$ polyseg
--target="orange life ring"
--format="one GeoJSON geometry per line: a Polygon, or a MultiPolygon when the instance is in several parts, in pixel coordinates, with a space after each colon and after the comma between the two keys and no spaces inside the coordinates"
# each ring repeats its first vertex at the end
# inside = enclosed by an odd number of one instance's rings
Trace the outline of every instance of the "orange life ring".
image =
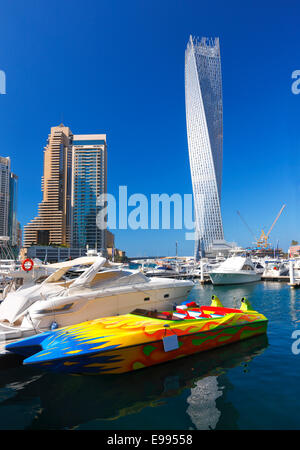
{"type": "Polygon", "coordinates": [[[29,271],[33,269],[34,263],[32,259],[29,258],[25,259],[22,263],[22,269],[25,271],[29,271]],[[28,266],[29,263],[29,268],[28,266]]]}

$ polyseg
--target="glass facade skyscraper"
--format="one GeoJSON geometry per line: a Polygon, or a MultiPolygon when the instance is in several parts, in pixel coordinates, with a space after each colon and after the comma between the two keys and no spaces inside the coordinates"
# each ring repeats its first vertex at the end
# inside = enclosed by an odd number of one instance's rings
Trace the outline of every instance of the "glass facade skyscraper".
{"type": "Polygon", "coordinates": [[[102,194],[106,193],[107,154],[106,141],[106,135],[74,135],[72,143],[73,155],[72,154],[73,166],[72,191],[72,209],[71,232],[72,246],[80,248],[88,246],[102,251],[106,251],[106,236],[105,231],[98,228],[96,224],[96,220],[99,209],[97,205],[97,198],[102,194]]]}
{"type": "Polygon", "coordinates": [[[9,207],[10,205],[10,175],[11,163],[9,157],[0,157],[0,236],[8,236],[9,207]]]}
{"type": "Polygon", "coordinates": [[[8,233],[10,240],[12,246],[17,246],[19,242],[19,228],[17,218],[17,196],[18,178],[15,174],[11,172],[10,175],[9,204],[8,227],[8,233]]]}
{"type": "Polygon", "coordinates": [[[204,255],[214,241],[224,239],[220,205],[222,177],[223,143],[223,113],[221,67],[219,39],[202,38],[201,40],[190,36],[185,55],[185,90],[187,133],[191,174],[193,189],[195,216],[195,256],[197,260],[204,255]]]}
{"type": "MultiPolygon", "coordinates": [[[[9,157],[0,157],[0,236],[2,237],[9,238],[9,246],[15,248],[19,245],[20,225],[17,220],[17,200],[18,178],[11,170],[11,161],[9,157]]],[[[4,255],[0,252],[2,257],[4,255]]]]}

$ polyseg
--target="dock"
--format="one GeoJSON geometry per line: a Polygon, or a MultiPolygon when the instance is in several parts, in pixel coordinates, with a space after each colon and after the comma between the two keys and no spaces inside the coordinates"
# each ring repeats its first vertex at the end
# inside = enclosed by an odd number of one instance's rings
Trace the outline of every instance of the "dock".
{"type": "Polygon", "coordinates": [[[292,282],[288,283],[291,288],[299,288],[300,286],[300,280],[297,280],[292,283],[290,283],[292,282]]]}
{"type": "Polygon", "coordinates": [[[262,276],[261,279],[263,281],[268,281],[285,282],[289,282],[290,280],[289,274],[284,276],[278,276],[274,277],[266,276],[262,276]]]}
{"type": "MultiPolygon", "coordinates": [[[[206,284],[212,284],[211,280],[208,274],[204,274],[204,276],[202,280],[200,275],[195,275],[178,273],[172,274],[163,274],[159,275],[155,274],[147,273],[147,276],[152,277],[163,277],[177,279],[191,279],[196,281],[203,285],[206,284]]],[[[278,276],[274,277],[268,276],[262,276],[260,281],[275,282],[283,282],[288,283],[292,287],[300,287],[300,280],[293,283],[294,284],[290,283],[290,278],[289,274],[284,276],[278,276]]]]}
{"type": "Polygon", "coordinates": [[[294,265],[294,261],[291,260],[289,263],[289,286],[292,288],[296,288],[300,287],[300,279],[296,277],[295,278],[294,265]]]}

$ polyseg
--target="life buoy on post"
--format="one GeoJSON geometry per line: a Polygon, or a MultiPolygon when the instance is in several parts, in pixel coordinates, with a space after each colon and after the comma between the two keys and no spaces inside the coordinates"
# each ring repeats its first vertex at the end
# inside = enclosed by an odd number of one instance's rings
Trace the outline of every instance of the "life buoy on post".
{"type": "Polygon", "coordinates": [[[25,271],[29,271],[33,269],[34,263],[32,259],[29,258],[25,259],[22,263],[22,269],[25,271]]]}

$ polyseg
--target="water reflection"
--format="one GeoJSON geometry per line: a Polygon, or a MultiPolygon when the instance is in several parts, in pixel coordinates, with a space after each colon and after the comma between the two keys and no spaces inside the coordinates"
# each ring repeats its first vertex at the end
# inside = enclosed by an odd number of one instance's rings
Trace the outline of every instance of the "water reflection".
{"type": "Polygon", "coordinates": [[[277,281],[264,281],[263,283],[264,287],[270,290],[279,291],[283,288],[281,287],[285,287],[287,285],[283,282],[277,281]]]}
{"type": "Polygon", "coordinates": [[[300,321],[300,308],[299,306],[300,294],[299,290],[291,288],[289,288],[290,302],[290,311],[291,319],[294,324],[294,326],[298,327],[300,325],[298,325],[300,321]]]}
{"type": "MultiPolygon", "coordinates": [[[[187,401],[186,413],[190,419],[190,427],[201,429],[215,428],[222,414],[222,403],[218,401],[225,393],[227,383],[223,376],[230,368],[247,364],[254,358],[262,353],[268,345],[268,338],[264,335],[219,349],[128,374],[101,377],[77,376],[37,373],[27,368],[21,367],[0,372],[0,425],[1,429],[13,426],[6,421],[9,414],[14,422],[14,428],[49,429],[73,428],[94,420],[100,421],[98,427],[105,429],[107,423],[118,429],[120,419],[140,412],[148,407],[159,408],[172,398],[178,397],[187,389],[187,398],[179,401],[187,401]],[[14,413],[23,412],[16,420],[14,413]],[[220,374],[222,379],[221,385],[219,385],[220,374]]],[[[162,414],[162,426],[168,427],[167,418],[162,414]]],[[[170,416],[177,413],[170,408],[170,416]]]]}
{"type": "Polygon", "coordinates": [[[191,394],[188,398],[187,401],[189,405],[187,412],[196,429],[202,430],[215,429],[221,415],[221,411],[219,411],[216,405],[216,399],[222,395],[222,390],[219,389],[217,377],[208,376],[208,377],[196,381],[196,386],[191,389],[191,394]]]}

